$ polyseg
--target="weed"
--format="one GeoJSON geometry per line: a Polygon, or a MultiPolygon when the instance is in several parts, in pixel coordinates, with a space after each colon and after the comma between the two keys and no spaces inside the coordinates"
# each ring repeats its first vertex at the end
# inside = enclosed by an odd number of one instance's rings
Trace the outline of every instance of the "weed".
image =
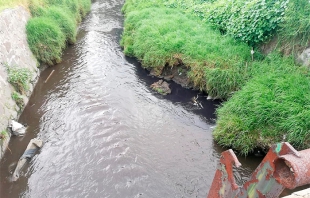
{"type": "Polygon", "coordinates": [[[8,134],[7,130],[2,130],[0,133],[0,140],[6,140],[8,138],[8,134]]]}
{"type": "Polygon", "coordinates": [[[209,20],[217,27],[221,29],[224,32],[232,36],[237,39],[247,43],[252,46],[254,46],[259,43],[268,39],[275,33],[278,28],[279,24],[283,21],[283,16],[287,7],[288,1],[277,1],[255,0],[246,1],[244,0],[230,1],[220,0],[212,5],[212,7],[207,15],[209,20]]]}
{"type": "Polygon", "coordinates": [[[292,49],[297,45],[298,46],[307,47],[305,46],[309,45],[310,39],[309,41],[310,35],[310,5],[309,0],[290,0],[287,11],[286,12],[284,18],[284,22],[280,24],[279,37],[280,41],[281,41],[283,46],[287,48],[292,49]]]}
{"type": "Polygon", "coordinates": [[[12,98],[16,103],[17,105],[21,110],[24,106],[24,102],[23,98],[19,93],[15,92],[13,92],[12,94],[12,98]]]}
{"type": "Polygon", "coordinates": [[[6,65],[6,66],[8,73],[8,82],[10,82],[14,87],[16,91],[22,94],[23,94],[29,89],[29,85],[31,78],[31,73],[29,69],[27,68],[23,68],[15,66],[10,66],[6,65]]]}

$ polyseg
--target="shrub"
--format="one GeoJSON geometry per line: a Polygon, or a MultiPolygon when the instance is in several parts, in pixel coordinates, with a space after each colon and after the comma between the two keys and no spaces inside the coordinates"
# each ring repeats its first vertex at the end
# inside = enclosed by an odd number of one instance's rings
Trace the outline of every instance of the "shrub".
{"type": "Polygon", "coordinates": [[[8,65],[6,66],[8,73],[8,82],[12,84],[17,92],[21,93],[22,94],[29,89],[28,83],[29,85],[31,78],[31,73],[29,69],[27,68],[22,68],[15,66],[8,66],[8,65]]]}
{"type": "Polygon", "coordinates": [[[64,34],[61,30],[57,23],[55,23],[52,19],[45,17],[36,17],[29,20],[26,27],[27,35],[27,39],[31,50],[38,60],[42,62],[46,63],[50,65],[61,62],[62,50],[65,48],[66,38],[64,34]]]}
{"type": "Polygon", "coordinates": [[[259,0],[253,0],[247,1],[243,0],[231,1],[220,0],[214,4],[208,15],[209,20],[217,27],[226,33],[232,36],[237,39],[247,43],[252,46],[254,46],[259,43],[268,39],[273,35],[282,21],[287,5],[288,1],[278,0],[273,1],[259,0]]]}

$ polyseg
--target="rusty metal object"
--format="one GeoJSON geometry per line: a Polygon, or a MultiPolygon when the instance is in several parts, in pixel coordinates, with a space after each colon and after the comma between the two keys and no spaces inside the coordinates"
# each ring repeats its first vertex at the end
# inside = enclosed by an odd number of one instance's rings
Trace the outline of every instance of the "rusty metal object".
{"type": "Polygon", "coordinates": [[[253,173],[249,180],[241,187],[236,184],[233,173],[233,166],[238,167],[241,165],[234,153],[231,149],[223,152],[208,195],[208,198],[255,198],[277,198],[285,188],[293,189],[299,186],[302,186],[310,183],[310,149],[297,152],[289,143],[285,142],[286,143],[280,143],[272,146],[263,160],[253,173]]]}

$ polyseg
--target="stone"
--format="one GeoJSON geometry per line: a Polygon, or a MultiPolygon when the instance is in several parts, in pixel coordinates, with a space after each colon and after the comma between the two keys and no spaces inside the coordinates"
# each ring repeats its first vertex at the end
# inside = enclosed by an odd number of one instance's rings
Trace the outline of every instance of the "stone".
{"type": "Polygon", "coordinates": [[[171,93],[171,88],[170,90],[169,85],[166,81],[160,80],[156,82],[151,85],[150,87],[154,90],[163,95],[166,95],[171,93]]]}
{"type": "Polygon", "coordinates": [[[305,66],[310,67],[310,48],[305,49],[299,56],[298,55],[297,62],[305,66]]]}

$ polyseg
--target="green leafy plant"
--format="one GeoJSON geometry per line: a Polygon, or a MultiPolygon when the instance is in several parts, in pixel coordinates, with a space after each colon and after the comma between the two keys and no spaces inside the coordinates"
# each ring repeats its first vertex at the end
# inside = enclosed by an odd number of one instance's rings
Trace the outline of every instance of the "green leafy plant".
{"type": "Polygon", "coordinates": [[[31,78],[31,73],[29,69],[27,68],[23,68],[15,66],[8,66],[8,65],[6,66],[8,73],[8,82],[10,82],[14,87],[16,91],[22,94],[23,94],[29,89],[29,85],[31,78]]]}
{"type": "Polygon", "coordinates": [[[285,11],[287,7],[288,0],[277,0],[273,1],[261,0],[253,0],[247,1],[243,0],[229,1],[220,0],[214,4],[212,9],[208,12],[208,18],[213,25],[220,29],[223,33],[227,33],[237,39],[247,43],[252,46],[267,40],[275,33],[278,28],[279,24],[283,21],[285,11]]]}
{"type": "Polygon", "coordinates": [[[16,103],[17,105],[21,110],[24,106],[24,101],[22,95],[18,94],[20,93],[14,92],[12,94],[12,98],[16,103]]]}
{"type": "Polygon", "coordinates": [[[0,133],[0,140],[6,140],[8,137],[8,132],[6,130],[2,130],[0,133]]]}

